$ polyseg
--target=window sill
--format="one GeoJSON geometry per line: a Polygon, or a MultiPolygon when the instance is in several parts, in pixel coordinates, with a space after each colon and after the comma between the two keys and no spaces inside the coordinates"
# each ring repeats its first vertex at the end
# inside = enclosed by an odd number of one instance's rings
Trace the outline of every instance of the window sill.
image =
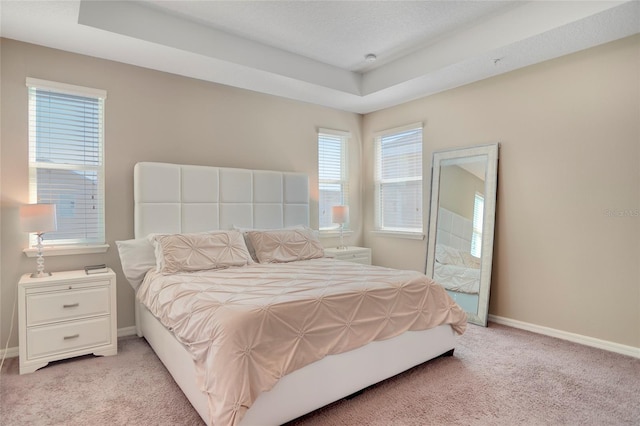
{"type": "Polygon", "coordinates": [[[389,237],[409,239],[424,240],[425,234],[421,232],[393,231],[395,230],[376,230],[371,232],[375,235],[385,237],[389,237]]]}
{"type": "MultiPolygon", "coordinates": [[[[47,257],[54,256],[73,255],[86,254],[105,253],[109,248],[109,244],[101,244],[99,245],[80,245],[58,246],[45,246],[43,249],[43,256],[47,257]]],[[[27,257],[31,258],[36,257],[38,252],[37,248],[25,248],[23,251],[27,257]]]]}
{"type": "MultiPolygon", "coordinates": [[[[320,230],[319,232],[319,236],[325,238],[335,237],[339,237],[340,235],[340,230],[320,230]]],[[[350,236],[354,233],[353,232],[352,230],[346,230],[346,228],[343,232],[343,236],[348,237],[346,236],[350,236]]]]}

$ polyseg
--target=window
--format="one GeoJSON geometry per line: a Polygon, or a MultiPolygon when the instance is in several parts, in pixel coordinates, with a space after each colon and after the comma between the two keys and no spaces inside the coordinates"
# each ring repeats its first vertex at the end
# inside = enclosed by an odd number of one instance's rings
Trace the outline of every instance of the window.
{"type": "Polygon", "coordinates": [[[422,200],[423,190],[422,167],[422,124],[416,124],[382,132],[375,138],[375,193],[376,199],[375,218],[376,230],[403,233],[423,233],[423,204],[422,200]]]}
{"type": "Polygon", "coordinates": [[[471,254],[476,257],[481,257],[482,241],[483,218],[484,212],[484,196],[476,191],[474,199],[473,218],[473,226],[471,246],[471,254]]]}
{"type": "Polygon", "coordinates": [[[27,82],[29,102],[29,180],[30,202],[56,204],[58,230],[46,234],[45,245],[96,244],[105,244],[104,207],[104,176],[103,145],[104,103],[106,91],[28,78],[27,82]]]}
{"type": "MultiPolygon", "coordinates": [[[[347,156],[349,133],[345,132],[324,129],[320,129],[318,135],[319,214],[319,230],[337,230],[340,226],[332,223],[331,211],[331,207],[335,205],[348,205],[349,201],[349,187],[347,165],[347,156]]],[[[344,224],[345,228],[348,228],[348,224],[344,224]]]]}

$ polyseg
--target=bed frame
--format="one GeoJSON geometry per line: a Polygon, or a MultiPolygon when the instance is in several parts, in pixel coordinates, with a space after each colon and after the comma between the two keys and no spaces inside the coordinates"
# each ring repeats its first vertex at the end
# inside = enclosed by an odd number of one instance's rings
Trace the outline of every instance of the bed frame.
{"type": "MultiPolygon", "coordinates": [[[[230,229],[234,226],[245,228],[278,228],[309,223],[309,199],[308,178],[305,174],[146,162],[136,164],[134,171],[135,235],[137,239],[152,233],[170,233],[195,232],[217,229],[230,229]]],[[[371,343],[363,347],[337,355],[331,355],[283,377],[270,391],[262,393],[246,413],[240,425],[279,425],[367,387],[440,355],[453,353],[456,337],[450,325],[443,325],[426,331],[410,331],[391,339],[371,343]]],[[[209,424],[208,400],[206,394],[197,387],[194,363],[188,350],[142,305],[136,301],[136,326],[138,335],[146,339],[204,421],[209,424]]]]}

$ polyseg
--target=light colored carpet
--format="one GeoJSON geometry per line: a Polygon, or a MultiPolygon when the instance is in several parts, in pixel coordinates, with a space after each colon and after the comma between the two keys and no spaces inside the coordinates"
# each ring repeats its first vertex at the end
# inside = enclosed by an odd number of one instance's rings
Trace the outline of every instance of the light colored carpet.
{"type": "MultiPolygon", "coordinates": [[[[413,425],[640,425],[640,360],[491,323],[489,328],[471,326],[460,339],[454,356],[434,360],[372,387],[353,399],[339,401],[293,422],[289,426],[340,425],[404,426],[413,425]]],[[[18,376],[18,358],[7,360],[0,377],[0,425],[202,425],[201,420],[143,339],[130,337],[119,340],[119,356],[101,358],[92,356],[54,363],[32,374],[18,376]]]]}

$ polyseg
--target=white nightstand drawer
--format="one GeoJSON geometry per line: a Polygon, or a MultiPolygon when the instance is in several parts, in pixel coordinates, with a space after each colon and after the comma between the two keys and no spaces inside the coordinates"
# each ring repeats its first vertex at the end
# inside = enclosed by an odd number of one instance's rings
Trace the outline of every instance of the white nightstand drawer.
{"type": "Polygon", "coordinates": [[[110,316],[106,316],[87,320],[76,321],[45,326],[29,328],[27,331],[27,359],[31,360],[35,358],[47,356],[53,354],[60,354],[66,352],[70,352],[80,348],[90,348],[94,346],[99,346],[111,344],[110,316]]]}
{"type": "Polygon", "coordinates": [[[337,256],[338,259],[357,263],[366,264],[370,264],[370,257],[368,254],[364,253],[359,253],[361,254],[346,254],[341,256],[337,256]]]}
{"type": "Polygon", "coordinates": [[[332,248],[325,248],[325,255],[328,257],[332,257],[336,259],[341,260],[357,263],[368,265],[371,265],[371,249],[360,247],[350,246],[344,249],[332,248]]]}
{"type": "Polygon", "coordinates": [[[69,290],[31,294],[27,295],[27,326],[99,315],[104,315],[110,313],[110,289],[107,282],[105,286],[75,290],[69,290]]]}

